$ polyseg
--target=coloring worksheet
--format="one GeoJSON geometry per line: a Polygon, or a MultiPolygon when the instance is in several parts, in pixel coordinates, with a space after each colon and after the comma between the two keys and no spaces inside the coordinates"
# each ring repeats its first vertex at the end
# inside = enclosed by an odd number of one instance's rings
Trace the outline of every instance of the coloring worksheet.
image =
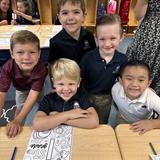
{"type": "Polygon", "coordinates": [[[71,159],[72,135],[72,127],[70,126],[65,125],[61,125],[51,130],[50,130],[42,132],[37,132],[33,131],[26,150],[23,160],[69,160],[71,159]]]}

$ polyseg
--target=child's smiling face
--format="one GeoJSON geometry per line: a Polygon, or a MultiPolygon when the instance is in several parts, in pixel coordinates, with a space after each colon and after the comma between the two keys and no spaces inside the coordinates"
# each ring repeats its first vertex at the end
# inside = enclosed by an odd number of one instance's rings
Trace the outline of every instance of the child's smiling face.
{"type": "Polygon", "coordinates": [[[81,8],[81,7],[80,3],[78,3],[72,4],[72,3],[68,1],[69,2],[66,2],[62,7],[61,5],[60,11],[58,16],[59,18],[59,20],[61,24],[68,34],[74,37],[75,35],[79,36],[80,32],[80,29],[85,17],[85,16],[81,8]]]}
{"type": "Polygon", "coordinates": [[[124,71],[120,79],[119,79],[121,84],[122,84],[124,91],[127,97],[132,100],[139,98],[143,93],[147,87],[151,84],[151,80],[150,82],[148,72],[144,67],[138,66],[127,66],[124,70],[124,71]]]}

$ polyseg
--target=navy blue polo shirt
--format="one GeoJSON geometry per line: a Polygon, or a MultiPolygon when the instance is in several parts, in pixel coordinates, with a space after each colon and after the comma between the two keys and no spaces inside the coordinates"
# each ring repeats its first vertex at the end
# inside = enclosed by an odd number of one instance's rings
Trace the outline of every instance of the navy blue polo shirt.
{"type": "Polygon", "coordinates": [[[86,92],[87,91],[82,90],[78,90],[77,92],[69,101],[65,102],[62,98],[58,96],[56,92],[52,93],[49,94],[45,96],[42,100],[42,101],[39,102],[39,111],[41,111],[45,112],[48,116],[50,112],[55,112],[53,111],[59,112],[68,111],[74,108],[74,103],[77,102],[79,103],[79,105],[81,108],[86,110],[87,109],[91,106],[89,102],[88,96],[86,92]]]}
{"type": "Polygon", "coordinates": [[[50,40],[50,48],[48,62],[51,63],[60,58],[68,58],[74,60],[79,64],[79,63],[81,59],[85,53],[96,48],[96,44],[95,41],[94,36],[91,32],[87,30],[82,27],[81,26],[80,36],[78,40],[77,40],[72,37],[63,29],[56,35],[52,38],[50,40]]]}
{"type": "Polygon", "coordinates": [[[89,52],[83,57],[81,63],[80,62],[81,71],[81,75],[82,79],[85,83],[85,87],[87,91],[91,94],[95,94],[99,95],[104,94],[109,94],[111,91],[111,89],[115,82],[118,75],[117,74],[118,71],[121,65],[125,63],[127,60],[127,56],[124,54],[117,51],[115,51],[115,53],[113,57],[109,63],[105,63],[107,62],[102,58],[101,57],[99,52],[99,48],[96,48],[96,49],[89,52]]]}

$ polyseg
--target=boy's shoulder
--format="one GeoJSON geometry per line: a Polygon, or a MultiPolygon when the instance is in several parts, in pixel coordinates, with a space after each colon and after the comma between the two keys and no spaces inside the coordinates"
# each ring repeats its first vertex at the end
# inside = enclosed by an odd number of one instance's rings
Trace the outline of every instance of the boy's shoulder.
{"type": "Polygon", "coordinates": [[[47,75],[48,71],[46,67],[42,61],[40,60],[39,59],[38,63],[37,63],[32,71],[32,74],[36,75],[40,75],[40,77],[45,77],[47,75]]]}
{"type": "Polygon", "coordinates": [[[85,54],[82,59],[90,59],[92,56],[92,58],[96,58],[97,56],[100,57],[98,47],[96,47],[96,48],[89,51],[85,53],[85,54]]]}
{"type": "Polygon", "coordinates": [[[7,70],[12,70],[14,68],[12,67],[16,65],[16,64],[14,60],[13,59],[9,59],[2,67],[2,69],[7,70]]]}
{"type": "Polygon", "coordinates": [[[90,30],[86,29],[83,27],[81,27],[81,30],[80,35],[83,36],[94,36],[92,32],[90,30]]]}
{"type": "Polygon", "coordinates": [[[121,52],[117,50],[115,50],[115,54],[116,54],[120,57],[126,57],[127,59],[127,55],[126,54],[121,52]]]}
{"type": "Polygon", "coordinates": [[[122,64],[128,61],[128,59],[126,55],[126,54],[123,53],[116,50],[114,54],[114,60],[118,61],[118,63],[119,61],[121,65],[122,64]]]}
{"type": "MultiPolygon", "coordinates": [[[[57,42],[58,40],[58,42],[63,39],[73,39],[73,37],[72,37],[66,32],[64,28],[49,40],[52,42],[57,42]]],[[[81,28],[80,37],[83,38],[81,37],[94,38],[94,36],[92,32],[82,27],[81,28]]]]}
{"type": "Polygon", "coordinates": [[[51,38],[50,37],[50,42],[58,42],[62,40],[62,39],[66,39],[66,37],[68,37],[64,29],[63,29],[60,31],[55,35],[51,38]]]}

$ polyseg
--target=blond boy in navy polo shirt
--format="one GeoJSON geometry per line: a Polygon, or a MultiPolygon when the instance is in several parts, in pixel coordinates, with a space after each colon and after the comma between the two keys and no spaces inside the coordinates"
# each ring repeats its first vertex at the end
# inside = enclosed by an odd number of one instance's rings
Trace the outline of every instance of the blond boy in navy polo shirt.
{"type": "Polygon", "coordinates": [[[60,58],[52,65],[51,66],[51,70],[52,80],[54,85],[55,91],[45,96],[42,101],[39,102],[39,111],[37,112],[35,117],[33,121],[33,128],[37,131],[42,131],[57,127],[57,126],[61,124],[65,124],[82,128],[95,128],[97,127],[99,123],[97,114],[94,108],[90,105],[89,100],[87,94],[83,89],[79,88],[80,82],[80,69],[78,65],[75,61],[65,58],[60,58]]]}

